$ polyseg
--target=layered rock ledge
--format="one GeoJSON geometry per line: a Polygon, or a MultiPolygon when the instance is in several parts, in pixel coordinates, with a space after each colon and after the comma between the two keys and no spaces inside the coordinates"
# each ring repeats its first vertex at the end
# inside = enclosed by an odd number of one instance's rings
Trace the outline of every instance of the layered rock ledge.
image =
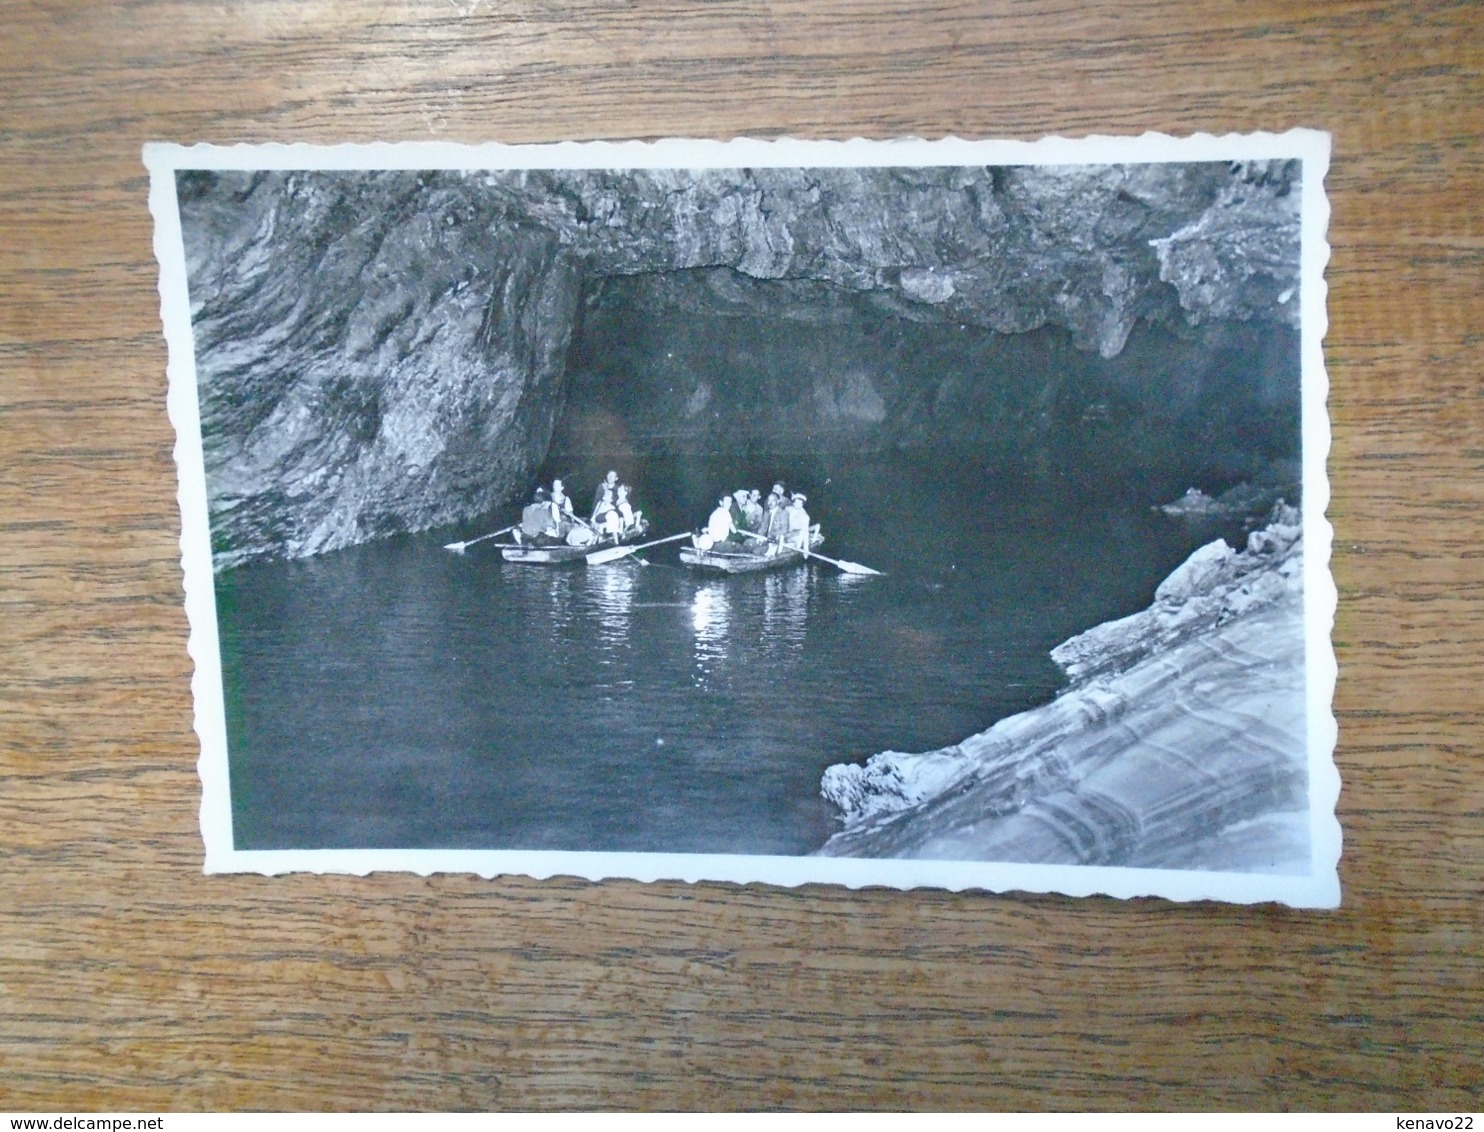
{"type": "Polygon", "coordinates": [[[1253,533],[1241,552],[1218,540],[1196,551],[1159,586],[1153,606],[1129,617],[1102,624],[1058,646],[1051,654],[1071,683],[1052,703],[1006,719],[953,747],[920,754],[885,752],[860,765],[833,765],[823,775],[822,793],[841,810],[844,826],[820,851],[829,855],[1304,873],[1309,858],[1301,527],[1297,509],[1279,504],[1266,527],[1253,533]]]}

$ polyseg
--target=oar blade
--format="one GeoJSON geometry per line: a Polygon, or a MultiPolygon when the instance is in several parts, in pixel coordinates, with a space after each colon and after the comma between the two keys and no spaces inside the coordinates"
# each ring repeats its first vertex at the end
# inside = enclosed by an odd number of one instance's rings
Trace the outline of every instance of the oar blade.
{"type": "Polygon", "coordinates": [[[875,576],[883,576],[882,572],[860,564],[844,560],[840,560],[836,563],[843,572],[851,574],[875,576]]]}
{"type": "Polygon", "coordinates": [[[452,552],[460,554],[464,553],[467,543],[463,542],[454,542],[456,543],[445,544],[443,548],[452,552]]]}
{"type": "Polygon", "coordinates": [[[591,565],[600,565],[619,560],[632,554],[639,548],[635,546],[623,546],[610,548],[593,553],[586,556],[586,562],[591,565]]]}
{"type": "Polygon", "coordinates": [[[620,559],[638,551],[677,541],[684,538],[690,537],[690,532],[682,532],[669,537],[640,544],[609,548],[587,556],[586,561],[590,564],[597,565],[620,559]]]}

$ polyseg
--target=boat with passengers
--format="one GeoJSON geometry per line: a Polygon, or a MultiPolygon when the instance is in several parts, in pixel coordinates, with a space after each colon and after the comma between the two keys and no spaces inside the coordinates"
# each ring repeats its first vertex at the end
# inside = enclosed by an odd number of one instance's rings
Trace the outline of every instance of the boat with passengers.
{"type": "Polygon", "coordinates": [[[596,552],[639,541],[649,530],[649,521],[641,519],[637,525],[616,539],[592,537],[584,541],[582,535],[592,535],[585,527],[575,527],[567,537],[570,541],[576,535],[578,542],[554,541],[547,543],[536,541],[517,544],[505,544],[500,547],[502,557],[506,562],[529,564],[554,565],[579,561],[596,552]]]}
{"type": "Polygon", "coordinates": [[[550,491],[538,489],[534,500],[525,509],[514,531],[514,543],[500,546],[502,558],[511,563],[553,565],[579,561],[594,553],[639,541],[649,530],[649,523],[642,513],[634,511],[627,503],[627,488],[616,484],[617,474],[611,472],[604,485],[600,485],[592,519],[583,519],[576,514],[561,479],[554,480],[550,491]]]}
{"type": "Polygon", "coordinates": [[[765,507],[758,502],[759,492],[745,489],[721,496],[704,529],[679,553],[682,565],[702,573],[731,575],[777,569],[805,561],[809,553],[824,542],[818,524],[812,524],[804,506],[807,498],[800,491],[789,495],[781,483],[775,484],[765,507]]]}
{"type": "MultiPolygon", "coordinates": [[[[807,556],[803,550],[794,546],[787,546],[775,541],[750,538],[743,542],[713,542],[704,534],[697,537],[692,546],[682,547],[679,553],[681,564],[700,573],[731,575],[778,569],[804,562],[807,556]]],[[[816,523],[810,527],[810,551],[816,550],[825,541],[816,523]]]]}

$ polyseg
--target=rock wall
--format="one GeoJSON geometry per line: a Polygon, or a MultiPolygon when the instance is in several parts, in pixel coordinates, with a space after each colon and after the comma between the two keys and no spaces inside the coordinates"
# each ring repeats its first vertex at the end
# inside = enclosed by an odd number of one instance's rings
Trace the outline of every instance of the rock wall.
{"type": "Polygon", "coordinates": [[[1267,872],[1306,872],[1309,856],[1301,529],[1297,510],[1280,504],[1267,528],[1254,532],[1241,553],[1220,540],[1198,550],[1161,585],[1150,609],[1077,635],[1051,652],[1072,683],[1053,703],[1006,719],[952,748],[921,754],[883,753],[862,765],[840,764],[825,771],[822,793],[842,811],[844,828],[823,847],[823,854],[1267,872]]]}
{"type": "MultiPolygon", "coordinates": [[[[1291,331],[1297,319],[1298,216],[1293,167],[1200,164],[1115,167],[464,173],[181,173],[178,183],[194,324],[214,545],[219,567],[263,556],[297,556],[482,514],[525,488],[566,405],[566,361],[584,295],[600,303],[605,279],[642,276],[662,290],[673,272],[706,274],[708,286],[773,318],[827,322],[845,310],[883,312],[941,335],[973,331],[985,343],[1045,327],[1063,330],[1076,348],[1105,359],[1119,355],[1140,323],[1228,326],[1253,321],[1291,331]]],[[[999,379],[990,365],[965,375],[967,394],[921,386],[909,368],[895,371],[895,390],[865,371],[836,374],[780,395],[801,407],[786,427],[871,425],[884,443],[897,428],[931,432],[934,415],[901,407],[932,403],[946,419],[987,400],[973,388],[999,379]]],[[[1044,374],[998,398],[1013,412],[1033,412],[1046,401],[1044,374]]],[[[806,355],[776,358],[771,380],[787,384],[806,355]]],[[[705,413],[707,393],[694,386],[680,412],[705,413]]],[[[662,390],[638,389],[640,407],[662,390]]]]}
{"type": "Polygon", "coordinates": [[[831,285],[872,295],[907,317],[934,322],[967,322],[1009,335],[1051,325],[1069,330],[1076,345],[1113,358],[1140,319],[1263,319],[1297,327],[1299,211],[1296,162],[1289,163],[900,169],[893,168],[531,173],[512,181],[488,178],[509,208],[552,230],[601,277],[727,266],[749,279],[831,285]]]}
{"type": "Polygon", "coordinates": [[[407,173],[348,179],[317,174],[190,174],[181,186],[214,546],[218,567],[265,555],[298,557],[400,531],[454,521],[502,503],[539,465],[560,410],[565,358],[580,286],[578,269],[553,236],[538,229],[502,229],[469,208],[463,194],[407,173]]]}

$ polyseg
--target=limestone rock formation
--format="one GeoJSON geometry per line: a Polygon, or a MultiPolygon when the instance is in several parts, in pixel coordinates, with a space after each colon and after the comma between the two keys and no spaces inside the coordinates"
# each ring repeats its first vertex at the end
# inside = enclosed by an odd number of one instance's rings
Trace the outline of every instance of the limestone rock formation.
{"type": "Polygon", "coordinates": [[[1285,492],[1296,498],[1300,487],[1296,482],[1283,487],[1253,484],[1244,482],[1236,485],[1214,497],[1195,487],[1189,487],[1182,496],[1155,508],[1168,516],[1200,520],[1221,516],[1230,517],[1256,516],[1270,510],[1275,501],[1283,497],[1285,492]]]}
{"type": "Polygon", "coordinates": [[[1201,216],[1169,236],[1151,241],[1160,260],[1160,277],[1177,288],[1182,306],[1193,322],[1225,318],[1279,317],[1297,328],[1299,306],[1294,256],[1300,237],[1300,195],[1297,189],[1297,162],[1248,162],[1237,166],[1238,174],[1222,186],[1216,198],[1201,216]]]}
{"type": "Polygon", "coordinates": [[[950,749],[922,754],[883,753],[860,765],[840,764],[825,771],[822,793],[842,810],[844,826],[823,848],[823,854],[1267,872],[1304,872],[1308,867],[1307,774],[1301,532],[1297,510],[1282,505],[1239,553],[1221,540],[1199,549],[1161,585],[1151,608],[1076,636],[1051,653],[1072,682],[1053,703],[1006,719],[950,749]]]}
{"type": "Polygon", "coordinates": [[[578,295],[578,272],[553,235],[538,229],[501,229],[471,211],[457,189],[406,173],[351,179],[305,174],[201,174],[181,187],[214,551],[218,568],[263,555],[297,557],[480,513],[504,501],[540,463],[561,405],[563,368],[578,295]]]}
{"type": "MultiPolygon", "coordinates": [[[[608,171],[183,173],[178,181],[194,326],[214,544],[218,567],[264,556],[294,557],[477,515],[509,500],[541,461],[566,402],[568,348],[582,328],[583,297],[598,300],[606,280],[698,272],[769,318],[824,321],[865,308],[948,333],[962,327],[1001,337],[1052,327],[1098,358],[1118,356],[1139,324],[1293,326],[1298,266],[1293,170],[1207,164],[1149,166],[608,171]]],[[[943,396],[912,373],[874,374],[835,375],[801,400],[799,427],[875,428],[870,443],[892,443],[895,427],[931,428],[918,408],[943,396]]],[[[999,380],[989,365],[963,376],[942,406],[944,418],[960,415],[965,389],[999,380]]],[[[1046,394],[1033,380],[1005,396],[1016,412],[1031,412],[1046,394]]],[[[706,399],[698,386],[685,390],[685,405],[706,399]]]]}

